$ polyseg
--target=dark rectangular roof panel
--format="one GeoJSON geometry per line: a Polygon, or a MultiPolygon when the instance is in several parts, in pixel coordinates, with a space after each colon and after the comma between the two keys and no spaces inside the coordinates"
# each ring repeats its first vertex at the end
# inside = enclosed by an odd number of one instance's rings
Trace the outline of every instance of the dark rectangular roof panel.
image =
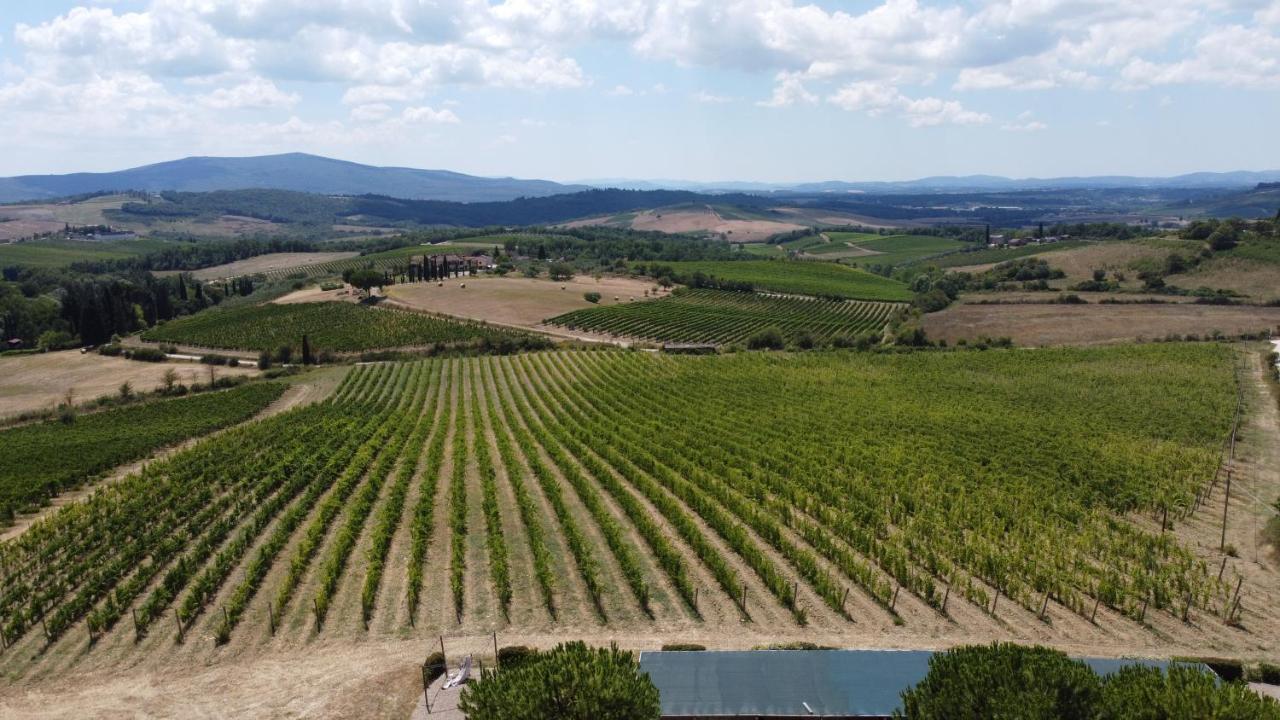
{"type": "MultiPolygon", "coordinates": [[[[648,674],[659,691],[663,718],[689,718],[749,716],[796,718],[805,717],[864,718],[889,717],[899,706],[902,691],[918,683],[927,673],[931,651],[859,650],[801,650],[797,651],[642,652],[639,659],[640,669],[648,674]]],[[[1164,668],[1166,661],[1097,659],[1085,660],[1099,674],[1109,674],[1126,665],[1139,664],[1164,668]]]]}

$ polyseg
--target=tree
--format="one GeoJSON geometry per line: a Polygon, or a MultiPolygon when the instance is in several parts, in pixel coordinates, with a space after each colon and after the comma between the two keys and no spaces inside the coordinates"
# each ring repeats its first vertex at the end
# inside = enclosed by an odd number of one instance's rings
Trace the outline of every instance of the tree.
{"type": "Polygon", "coordinates": [[[550,279],[554,281],[565,281],[573,278],[575,272],[573,267],[567,263],[557,262],[549,264],[548,271],[550,279]]]}
{"type": "Polygon", "coordinates": [[[257,365],[260,370],[266,370],[270,368],[272,364],[271,354],[267,350],[263,350],[259,353],[257,365]]]}
{"type": "Polygon", "coordinates": [[[596,304],[600,302],[602,295],[598,292],[593,292],[587,292],[583,294],[584,299],[590,303],[596,304]]]}
{"type": "Polygon", "coordinates": [[[383,273],[373,269],[364,269],[354,270],[345,278],[348,283],[360,290],[365,294],[369,294],[370,290],[375,287],[380,288],[384,286],[385,280],[383,273]]]}
{"type": "Polygon", "coordinates": [[[292,355],[292,347],[286,344],[279,347],[276,352],[275,359],[282,364],[287,364],[291,361],[292,355]]]}
{"type": "Polygon", "coordinates": [[[132,399],[134,393],[132,384],[127,380],[120,385],[118,390],[120,398],[125,401],[132,399]]]}
{"type": "Polygon", "coordinates": [[[315,360],[310,346],[308,336],[304,333],[302,337],[301,351],[302,363],[306,365],[314,364],[315,360]]]}
{"type": "Polygon", "coordinates": [[[646,675],[640,673],[632,654],[616,648],[589,648],[582,642],[564,643],[515,668],[499,672],[487,671],[479,682],[465,687],[457,706],[469,718],[484,718],[488,720],[522,720],[526,719],[591,720],[602,718],[613,720],[657,720],[660,716],[659,692],[646,675]]]}
{"type": "Polygon", "coordinates": [[[1190,666],[1173,665],[1165,672],[1159,668],[1129,665],[1103,679],[1101,700],[1095,717],[1099,720],[1162,720],[1166,718],[1194,718],[1206,720],[1275,720],[1280,717],[1280,704],[1256,693],[1239,683],[1220,683],[1214,675],[1190,666]]]}
{"type": "Polygon", "coordinates": [[[166,394],[171,394],[175,387],[178,377],[177,372],[172,368],[167,368],[162,377],[163,392],[166,394]]]}
{"type": "Polygon", "coordinates": [[[1029,647],[1006,643],[994,643],[988,646],[965,646],[934,654],[929,660],[929,672],[919,684],[903,692],[903,709],[894,715],[912,720],[1006,718],[1057,720],[1088,720],[1101,697],[1100,680],[1085,663],[1068,658],[1063,652],[1041,647],[1029,647]]]}

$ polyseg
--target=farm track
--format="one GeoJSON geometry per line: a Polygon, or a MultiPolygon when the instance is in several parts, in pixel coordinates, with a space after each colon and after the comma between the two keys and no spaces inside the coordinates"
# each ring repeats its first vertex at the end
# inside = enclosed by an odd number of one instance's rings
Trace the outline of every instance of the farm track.
{"type": "MultiPolygon", "coordinates": [[[[765,428],[744,427],[736,408],[744,399],[709,386],[696,403],[674,393],[681,374],[709,361],[609,352],[572,352],[366,366],[354,369],[332,399],[284,414],[311,413],[317,438],[329,427],[361,429],[333,452],[332,468],[315,481],[324,485],[275,553],[224,646],[213,642],[223,626],[222,610],[249,575],[247,565],[282,527],[283,511],[260,527],[186,630],[186,643],[177,645],[173,612],[189,595],[184,587],[156,619],[147,636],[135,644],[130,613],[160,586],[164,571],[149,577],[119,619],[91,648],[83,619],[45,650],[39,623],[0,656],[0,677],[42,687],[125,671],[153,674],[254,662],[306,649],[319,657],[386,648],[382,663],[402,662],[401,642],[419,648],[436,634],[478,636],[496,630],[503,644],[576,637],[648,647],[676,639],[727,648],[800,638],[826,644],[926,647],[999,638],[1044,643],[1095,653],[1195,653],[1274,657],[1280,617],[1276,564],[1264,547],[1255,563],[1252,512],[1280,494],[1280,414],[1262,379],[1262,360],[1250,357],[1245,379],[1245,415],[1236,461],[1228,537],[1242,557],[1229,560],[1226,579],[1243,574],[1241,629],[1223,623],[1212,582],[1182,623],[1177,606],[1150,609],[1139,623],[1131,602],[1101,603],[1095,625],[1070,599],[1071,587],[1052,591],[1044,622],[1037,617],[1043,593],[1011,584],[1016,596],[1001,595],[994,617],[979,598],[993,594],[994,585],[974,570],[971,593],[952,592],[945,617],[921,585],[905,583],[890,614],[878,589],[840,563],[866,563],[892,594],[899,580],[927,576],[946,585],[916,553],[901,567],[888,550],[913,540],[915,516],[895,512],[869,553],[822,511],[820,483],[781,495],[780,479],[831,473],[845,457],[807,457],[800,439],[827,431],[827,423],[782,409],[765,428]],[[512,591],[509,618],[502,612],[495,583],[478,443],[487,449],[512,591]],[[452,481],[459,476],[466,500],[462,619],[457,621],[450,590],[452,481]],[[375,544],[374,531],[383,514],[397,514],[367,631],[361,616],[361,595],[375,544]],[[432,488],[421,599],[409,623],[408,581],[417,506],[432,488]],[[636,510],[667,540],[699,602],[695,615],[670,568],[636,522],[636,510]],[[546,543],[555,616],[546,608],[530,539],[535,527],[546,543]],[[603,617],[598,613],[568,535],[580,533],[593,565],[603,617]],[[747,591],[747,620],[707,559],[716,558],[747,591]],[[293,575],[296,581],[271,636],[266,609],[293,575]],[[315,603],[332,587],[321,630],[315,631],[315,603]],[[517,508],[516,480],[528,494],[530,526],[517,508]],[[703,515],[703,496],[722,507],[718,521],[703,515]],[[829,598],[848,587],[845,618],[829,598]],[[832,536],[831,546],[813,543],[806,527],[832,536]],[[389,513],[402,472],[406,474],[398,512],[389,513]],[[548,482],[557,486],[565,514],[558,515],[548,482]],[[321,510],[340,494],[346,498],[330,516],[321,510]],[[434,464],[429,455],[439,433],[441,452],[434,464]],[[329,581],[326,569],[337,561],[341,570],[329,581]],[[773,510],[795,503],[788,519],[773,510]],[[613,436],[612,444],[593,443],[596,436],[613,436]],[[702,556],[688,538],[706,544],[702,556]],[[651,618],[640,599],[646,588],[651,618]]],[[[1223,490],[1221,482],[1206,505],[1173,523],[1179,544],[1216,576],[1223,490]]],[[[193,572],[205,571],[248,525],[246,511],[193,572]]],[[[1149,509],[1125,515],[1135,537],[1159,535],[1159,521],[1149,509]]],[[[283,434],[264,449],[308,444],[306,432],[277,422],[283,434]]],[[[273,461],[289,471],[305,470],[306,454],[266,455],[263,473],[273,461]]],[[[1117,549],[1099,549],[1087,562],[1096,569],[1129,541],[1117,536],[1117,549]]],[[[226,485],[213,498],[237,499],[242,485],[226,485]]],[[[0,688],[0,709],[22,698],[0,688]]],[[[284,508],[297,506],[310,484],[304,482],[284,508]]],[[[186,452],[150,470],[161,475],[186,452]]],[[[1007,537],[1014,549],[1024,542],[1018,528],[1007,537]]],[[[221,434],[209,446],[228,444],[221,434]]]]}

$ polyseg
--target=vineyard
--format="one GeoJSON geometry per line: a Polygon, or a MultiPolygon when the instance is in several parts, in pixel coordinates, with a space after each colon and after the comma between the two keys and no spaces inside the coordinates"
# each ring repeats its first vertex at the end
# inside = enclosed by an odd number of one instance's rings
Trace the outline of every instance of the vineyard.
{"type": "Polygon", "coordinates": [[[1173,536],[1124,519],[1165,515],[1176,524],[1197,507],[1214,478],[1236,401],[1230,350],[1210,344],[1066,350],[880,354],[820,353],[689,358],[614,351],[557,352],[356,366],[328,400],[227,431],[100,491],[0,546],[0,623],[4,643],[37,651],[66,638],[88,652],[117,624],[132,638],[241,643],[282,631],[306,638],[341,627],[388,633],[499,623],[643,623],[666,617],[738,628],[742,621],[786,626],[929,622],[924,616],[998,621],[1018,612],[1052,623],[1091,623],[1100,606],[1118,622],[1151,623],[1160,615],[1220,628],[1236,573],[1208,567],[1173,536]]]}
{"type": "Polygon", "coordinates": [[[0,431],[0,516],[0,524],[15,511],[29,511],[55,494],[101,473],[144,456],[157,448],[201,435],[246,420],[261,411],[281,394],[285,386],[277,383],[255,383],[228,390],[111,409],[78,417],[70,424],[52,421],[0,431]]]}
{"type": "Polygon", "coordinates": [[[797,262],[778,260],[746,260],[742,261],[685,261],[660,264],[672,266],[682,277],[698,272],[727,281],[750,283],[755,289],[774,292],[872,301],[907,302],[912,296],[910,289],[903,283],[858,269],[833,263],[797,262]]]}
{"type": "Polygon", "coordinates": [[[313,349],[337,352],[353,352],[380,348],[465,343],[488,340],[494,342],[518,340],[529,336],[480,323],[448,319],[410,312],[337,302],[268,304],[212,310],[166,323],[144,333],[143,340],[215,348],[274,351],[281,346],[291,346],[296,354],[300,353],[302,336],[306,334],[313,349]]]}
{"type": "Polygon", "coordinates": [[[787,337],[807,335],[825,343],[839,337],[850,338],[867,333],[881,333],[895,312],[906,306],[894,303],[822,300],[798,297],[777,297],[758,294],[701,289],[680,289],[660,300],[582,309],[553,318],[547,322],[574,329],[656,341],[711,343],[720,344],[743,343],[753,334],[765,328],[777,328],[787,337]]]}

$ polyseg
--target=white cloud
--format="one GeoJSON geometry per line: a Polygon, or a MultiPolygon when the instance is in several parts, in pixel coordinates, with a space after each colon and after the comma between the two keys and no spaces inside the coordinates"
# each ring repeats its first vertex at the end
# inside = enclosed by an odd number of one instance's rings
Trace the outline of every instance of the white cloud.
{"type": "Polygon", "coordinates": [[[232,109],[292,107],[301,99],[296,93],[284,93],[271,81],[261,78],[253,78],[235,86],[218,88],[200,97],[199,101],[205,106],[217,109],[232,109]]]}
{"type": "Polygon", "coordinates": [[[427,106],[405,108],[402,112],[401,119],[408,124],[440,123],[441,124],[455,124],[459,122],[459,118],[453,111],[448,109],[436,110],[427,106]]]}
{"type": "Polygon", "coordinates": [[[1015,121],[1003,124],[1001,129],[1014,132],[1033,132],[1042,131],[1048,129],[1048,124],[1034,119],[1034,114],[1030,111],[1025,111],[1018,115],[1015,121]]]}
{"type": "Polygon", "coordinates": [[[1280,38],[1263,29],[1233,25],[1208,33],[1197,42],[1191,56],[1174,62],[1158,63],[1136,58],[1126,64],[1121,73],[1119,86],[1127,88],[1144,88],[1154,86],[1191,83],[1261,88],[1280,88],[1280,38]]]}
{"type": "Polygon", "coordinates": [[[350,116],[353,121],[360,122],[367,122],[381,120],[389,116],[392,112],[391,106],[383,103],[373,103],[356,106],[350,111],[350,116]]]}
{"type": "Polygon", "coordinates": [[[707,104],[724,104],[733,102],[733,98],[726,96],[714,94],[704,90],[700,90],[695,93],[691,94],[691,98],[697,102],[707,104]]]}
{"type": "Polygon", "coordinates": [[[635,95],[635,91],[627,85],[619,84],[605,93],[615,97],[625,97],[635,95]]]}
{"type": "Polygon", "coordinates": [[[756,104],[763,107],[786,107],[798,103],[811,104],[817,102],[818,97],[806,89],[800,77],[796,74],[783,72],[778,75],[771,98],[767,100],[760,101],[756,104]]]}
{"type": "Polygon", "coordinates": [[[965,109],[959,102],[930,97],[915,99],[908,97],[892,86],[871,82],[854,82],[846,85],[827,98],[829,102],[847,111],[862,111],[873,117],[891,114],[903,118],[913,127],[922,127],[946,124],[969,125],[978,125],[990,123],[990,115],[965,109]]]}

